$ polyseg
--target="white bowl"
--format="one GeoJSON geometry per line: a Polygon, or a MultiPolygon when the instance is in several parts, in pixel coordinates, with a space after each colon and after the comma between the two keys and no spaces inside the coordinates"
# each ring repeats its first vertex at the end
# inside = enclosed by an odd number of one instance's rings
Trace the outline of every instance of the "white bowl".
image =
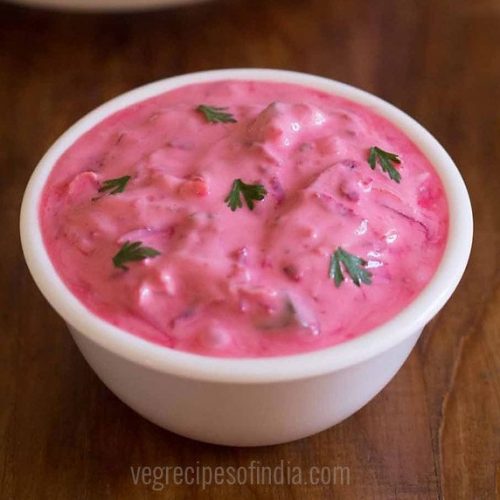
{"type": "Polygon", "coordinates": [[[51,8],[49,9],[76,11],[89,11],[93,12],[102,11],[131,11],[155,9],[162,7],[172,7],[187,4],[197,3],[206,0],[8,0],[11,2],[34,7],[51,8]]]}
{"type": "Polygon", "coordinates": [[[40,161],[27,186],[21,210],[21,238],[26,261],[36,283],[48,301],[67,323],[75,341],[88,362],[100,378],[120,399],[147,419],[173,432],[199,440],[218,444],[247,446],[275,444],[295,440],[323,430],[348,417],[368,402],[388,383],[406,359],[425,325],[443,306],[455,289],[465,269],[471,248],[473,223],[469,197],[463,181],[454,163],[439,143],[421,126],[407,115],[390,104],[366,92],[332,80],[295,72],[261,69],[230,69],[189,74],[167,79],[138,88],[112,100],[88,114],[61,136],[40,161]],[[395,124],[413,140],[433,164],[443,183],[449,204],[449,236],[442,260],[433,278],[413,302],[389,321],[365,334],[335,346],[299,355],[254,359],[223,359],[177,351],[151,343],[106,322],[87,310],[68,289],[55,270],[44,247],[38,216],[40,196],[48,175],[61,154],[83,134],[109,115],[134,103],[184,85],[226,79],[265,80],[300,84],[345,97],[369,107],[395,124]]]}

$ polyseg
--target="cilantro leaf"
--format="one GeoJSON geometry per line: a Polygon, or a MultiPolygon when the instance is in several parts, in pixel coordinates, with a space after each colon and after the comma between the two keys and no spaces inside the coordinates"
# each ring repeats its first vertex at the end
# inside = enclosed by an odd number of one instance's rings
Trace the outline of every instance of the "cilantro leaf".
{"type": "Polygon", "coordinates": [[[372,146],[369,151],[368,163],[373,170],[375,171],[377,160],[380,165],[383,171],[388,174],[391,179],[398,183],[399,183],[401,179],[401,175],[397,169],[395,168],[393,164],[400,164],[401,162],[398,155],[396,154],[385,151],[375,146],[372,146]]]}
{"type": "Polygon", "coordinates": [[[232,211],[243,206],[241,196],[242,195],[250,211],[254,209],[254,201],[262,201],[267,194],[267,191],[263,185],[259,184],[246,184],[240,179],[234,179],[231,189],[224,201],[232,211]]]}
{"type": "Polygon", "coordinates": [[[102,185],[98,191],[99,193],[108,192],[108,194],[113,195],[123,192],[127,184],[132,177],[128,175],[122,177],[111,179],[103,181],[102,185]]]}
{"type": "Polygon", "coordinates": [[[132,242],[126,241],[117,253],[112,259],[115,267],[127,270],[129,269],[123,264],[127,262],[139,261],[160,255],[160,252],[153,248],[143,246],[141,241],[132,242]]]}
{"type": "Polygon", "coordinates": [[[363,267],[368,264],[365,260],[352,254],[339,247],[331,256],[329,270],[329,277],[334,280],[336,287],[339,287],[345,279],[342,269],[342,265],[345,270],[350,276],[354,284],[359,287],[360,283],[371,284],[371,280],[372,274],[363,267]]]}
{"type": "Polygon", "coordinates": [[[237,121],[232,114],[226,112],[227,107],[218,107],[205,105],[201,104],[195,110],[203,114],[207,121],[213,123],[236,123],[237,121]]]}

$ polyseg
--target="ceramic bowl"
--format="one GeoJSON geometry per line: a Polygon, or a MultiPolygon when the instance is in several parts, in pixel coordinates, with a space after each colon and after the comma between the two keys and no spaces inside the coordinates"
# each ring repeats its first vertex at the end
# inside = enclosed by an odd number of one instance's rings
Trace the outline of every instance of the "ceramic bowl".
{"type": "Polygon", "coordinates": [[[112,100],[88,114],[59,138],[38,164],[27,186],[21,210],[21,236],[25,258],[35,282],[48,301],[65,321],[76,343],[89,364],[106,386],[125,403],[150,421],[175,433],[211,443],[246,446],[275,444],[295,440],[322,431],[350,416],[374,397],[392,378],[406,359],[425,326],[444,305],[457,286],[468,261],[472,240],[472,212],[467,190],[456,166],[441,145],[419,124],[397,108],[375,96],[348,85],[316,76],[286,71],[259,69],[230,69],[197,73],[170,78],[135,89],[112,100]],[[59,158],[79,137],[108,116],[125,107],[169,90],[189,84],[228,79],[261,80],[300,84],[344,97],[369,107],[392,122],[411,138],[433,164],[443,183],[449,205],[449,234],[444,254],[435,275],[413,302],[386,323],[356,338],[328,348],[298,355],[253,359],[226,359],[181,352],[151,343],[106,322],[89,311],[68,289],[55,270],[42,241],[38,212],[41,193],[51,170],[59,158]]]}
{"type": "Polygon", "coordinates": [[[8,0],[8,1],[28,6],[59,10],[99,12],[106,11],[110,12],[117,11],[137,11],[178,6],[187,4],[198,3],[206,0],[8,0]]]}

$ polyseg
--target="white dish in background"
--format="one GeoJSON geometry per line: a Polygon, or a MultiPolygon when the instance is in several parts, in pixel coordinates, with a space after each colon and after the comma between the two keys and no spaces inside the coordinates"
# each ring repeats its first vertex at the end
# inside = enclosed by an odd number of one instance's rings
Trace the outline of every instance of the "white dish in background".
{"type": "Polygon", "coordinates": [[[179,434],[195,439],[220,444],[246,446],[275,444],[295,440],[323,430],[348,417],[372,399],[392,378],[406,359],[425,326],[444,305],[458,284],[468,260],[472,241],[472,211],[466,187],[455,165],[444,149],[422,126],[394,106],[362,90],[325,78],[287,71],[256,69],[231,69],[190,74],[167,79],[135,89],[112,100],[88,114],[61,136],[40,161],[31,178],[25,193],[21,213],[21,239],[26,260],[36,283],[49,302],[67,323],[75,341],[90,365],[106,385],[123,401],[150,421],[179,434]],[[204,356],[178,351],[149,342],[116,327],[94,315],[69,291],[55,270],[44,246],[38,218],[39,200],[49,173],[59,158],[80,136],[113,113],[132,104],[184,85],[226,79],[277,81],[304,85],[347,98],[369,107],[392,122],[411,138],[433,164],[443,183],[449,204],[449,236],[443,257],[433,278],[412,303],[387,322],[363,335],[331,347],[298,355],[266,358],[232,359],[204,356]]]}
{"type": "Polygon", "coordinates": [[[153,9],[157,8],[178,6],[188,4],[199,3],[207,0],[8,0],[9,2],[27,6],[37,7],[60,10],[67,10],[96,12],[101,11],[129,11],[153,9]]]}

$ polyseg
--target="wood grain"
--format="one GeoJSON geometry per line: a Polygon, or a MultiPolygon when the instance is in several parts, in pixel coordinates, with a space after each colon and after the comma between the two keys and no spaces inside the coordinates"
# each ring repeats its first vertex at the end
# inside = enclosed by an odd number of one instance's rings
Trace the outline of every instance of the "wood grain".
{"type": "Polygon", "coordinates": [[[152,497],[176,498],[312,498],[491,499],[500,493],[500,202],[500,8],[497,0],[222,0],[185,8],[130,15],[89,15],[36,11],[0,3],[0,208],[2,215],[0,275],[0,497],[8,499],[140,499],[152,497]],[[18,212],[23,189],[35,164],[51,143],[75,120],[105,100],[138,85],[172,75],[196,70],[240,66],[276,67],[311,72],[344,81],[376,93],[413,115],[440,140],[457,162],[471,193],[475,217],[475,241],[470,263],[460,287],[443,311],[432,322],[401,372],[375,400],[347,421],[314,437],[282,446],[248,449],[216,447],[184,439],[149,424],[118,401],[96,378],[75,348],[63,324],[37,291],[23,262],[18,235],[18,212]],[[146,484],[134,485],[129,468],[136,465],[201,465],[248,466],[253,459],[271,467],[283,461],[303,468],[340,465],[350,467],[350,484],[329,486],[257,485],[195,487],[170,485],[159,493],[146,484]]]}

